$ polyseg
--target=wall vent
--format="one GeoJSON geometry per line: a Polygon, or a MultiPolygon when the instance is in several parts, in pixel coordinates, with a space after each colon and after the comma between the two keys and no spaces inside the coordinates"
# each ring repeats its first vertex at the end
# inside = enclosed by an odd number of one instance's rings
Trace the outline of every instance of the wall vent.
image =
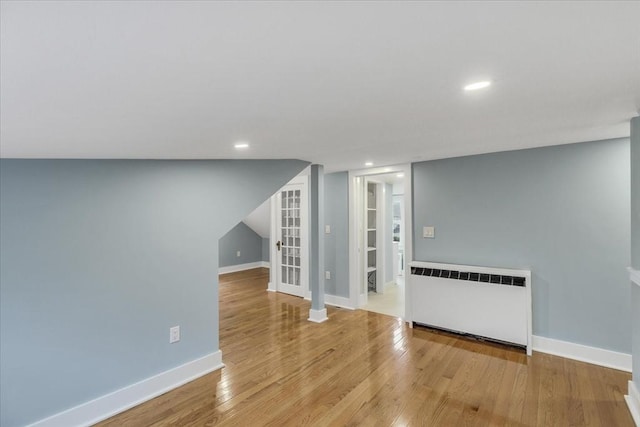
{"type": "Polygon", "coordinates": [[[525,287],[526,277],[522,276],[516,276],[484,273],[469,271],[464,271],[441,269],[429,268],[411,267],[411,274],[414,275],[436,277],[457,280],[462,280],[474,282],[480,282],[504,285],[525,287]]]}

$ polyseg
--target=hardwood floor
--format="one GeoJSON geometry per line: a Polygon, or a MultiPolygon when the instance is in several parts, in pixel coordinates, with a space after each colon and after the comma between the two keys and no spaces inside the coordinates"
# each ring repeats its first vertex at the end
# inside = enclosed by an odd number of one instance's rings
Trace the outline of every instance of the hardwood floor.
{"type": "Polygon", "coordinates": [[[623,398],[631,374],[540,353],[529,358],[521,351],[463,339],[418,328],[411,329],[396,318],[369,312],[328,308],[329,321],[319,324],[307,321],[309,302],[296,297],[266,291],[269,270],[258,269],[220,276],[220,342],[225,368],[203,377],[99,424],[103,426],[205,426],[218,425],[241,426],[291,426],[306,425],[329,426],[579,426],[634,426],[623,398]]]}

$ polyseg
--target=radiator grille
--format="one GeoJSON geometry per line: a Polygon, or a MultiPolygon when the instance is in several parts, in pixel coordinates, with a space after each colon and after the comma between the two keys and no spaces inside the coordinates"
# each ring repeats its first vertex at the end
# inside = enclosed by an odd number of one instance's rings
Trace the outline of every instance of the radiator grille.
{"type": "Polygon", "coordinates": [[[413,275],[434,277],[475,282],[489,283],[503,285],[525,287],[525,277],[517,276],[501,275],[464,271],[415,267],[411,267],[411,274],[413,275]]]}

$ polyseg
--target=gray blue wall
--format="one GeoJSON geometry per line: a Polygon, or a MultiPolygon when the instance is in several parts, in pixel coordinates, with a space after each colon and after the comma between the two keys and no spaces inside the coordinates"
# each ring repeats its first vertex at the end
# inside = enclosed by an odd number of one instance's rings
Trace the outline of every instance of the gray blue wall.
{"type": "Polygon", "coordinates": [[[325,225],[324,174],[324,166],[312,163],[310,170],[309,178],[309,283],[311,294],[311,306],[312,310],[321,310],[325,308],[324,300],[325,292],[325,243],[324,234],[325,225]]]}
{"type": "Polygon", "coordinates": [[[413,165],[414,255],[415,260],[527,269],[532,269],[533,315],[533,333],[537,335],[627,353],[631,353],[629,282],[625,267],[629,265],[630,225],[630,180],[629,139],[619,139],[422,162],[413,165]],[[435,226],[435,239],[423,239],[422,228],[427,225],[435,226]]]}
{"type": "Polygon", "coordinates": [[[262,238],[261,247],[261,253],[262,261],[266,262],[270,262],[270,239],[268,238],[262,238]]]}
{"type": "Polygon", "coordinates": [[[218,294],[217,283],[218,239],[308,164],[300,161],[162,161],[124,160],[0,160],[0,165],[0,326],[1,426],[12,427],[28,424],[218,350],[218,294]],[[168,329],[180,324],[183,339],[177,344],[168,344],[168,329]]]}
{"type": "MultiPolygon", "coordinates": [[[[632,260],[631,264],[634,269],[640,270],[640,117],[636,117],[631,120],[631,212],[631,256],[632,260]]],[[[632,285],[632,349],[633,379],[636,386],[640,391],[640,286],[632,285]]]]}
{"type": "Polygon", "coordinates": [[[348,298],[349,294],[348,225],[349,221],[348,202],[348,173],[344,172],[325,174],[325,224],[331,226],[331,234],[325,234],[325,270],[331,272],[331,279],[325,281],[325,294],[348,298]]]}
{"type": "Polygon", "coordinates": [[[242,264],[258,262],[262,261],[262,238],[243,222],[240,222],[227,233],[219,240],[219,267],[224,267],[242,264]],[[240,257],[237,256],[237,251],[240,251],[240,257]]]}

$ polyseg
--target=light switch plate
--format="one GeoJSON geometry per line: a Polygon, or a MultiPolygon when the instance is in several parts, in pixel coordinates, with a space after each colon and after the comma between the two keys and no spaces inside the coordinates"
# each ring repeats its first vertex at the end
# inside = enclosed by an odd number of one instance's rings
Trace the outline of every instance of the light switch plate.
{"type": "Polygon", "coordinates": [[[180,326],[175,326],[170,328],[170,334],[169,343],[175,343],[179,341],[180,341],[180,326]]]}
{"type": "Polygon", "coordinates": [[[329,234],[331,233],[331,229],[330,225],[325,225],[325,234],[329,234]]]}
{"type": "Polygon", "coordinates": [[[331,278],[331,273],[330,271],[326,271],[325,274],[325,279],[330,280],[331,278]]]}
{"type": "Polygon", "coordinates": [[[241,251],[238,250],[237,253],[237,257],[240,257],[241,255],[241,251]]]}
{"type": "Polygon", "coordinates": [[[424,227],[423,228],[423,238],[434,238],[435,236],[435,227],[431,226],[426,226],[424,227]]]}

